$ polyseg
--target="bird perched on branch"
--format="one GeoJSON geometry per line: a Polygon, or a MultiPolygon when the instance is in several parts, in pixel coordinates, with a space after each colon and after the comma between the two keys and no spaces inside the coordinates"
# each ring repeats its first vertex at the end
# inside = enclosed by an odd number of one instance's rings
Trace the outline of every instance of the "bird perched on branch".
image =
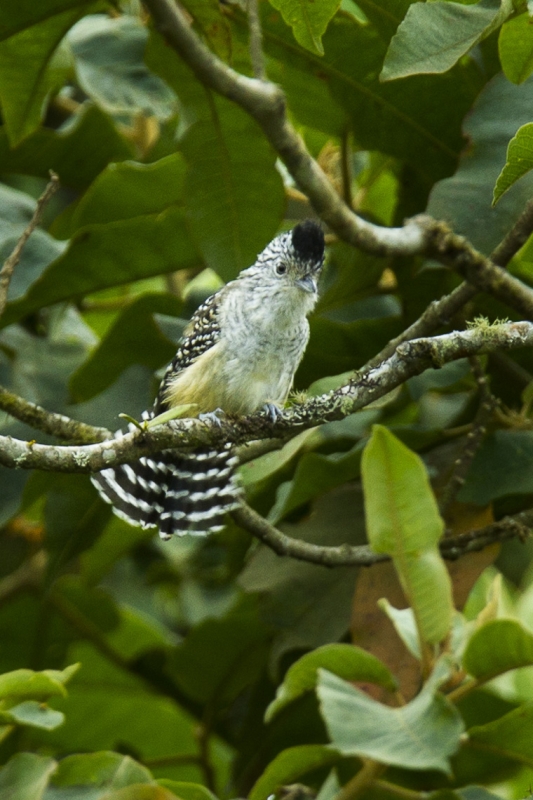
{"type": "MultiPolygon", "coordinates": [[[[324,259],[324,234],[316,222],[308,220],[274,239],[257,258],[254,264],[204,302],[194,314],[161,383],[153,410],[143,413],[143,419],[149,419],[179,405],[195,404],[199,417],[221,411],[230,414],[245,415],[265,407],[274,418],[286,400],[309,337],[309,325],[307,319],[317,300],[317,281],[324,259]]],[[[186,453],[171,449],[96,474],[91,478],[104,500],[113,505],[115,513],[130,523],[144,527],[158,526],[161,538],[188,533],[203,534],[223,528],[225,514],[238,504],[239,487],[235,477],[236,458],[229,444],[220,449],[204,448],[186,453]]]]}

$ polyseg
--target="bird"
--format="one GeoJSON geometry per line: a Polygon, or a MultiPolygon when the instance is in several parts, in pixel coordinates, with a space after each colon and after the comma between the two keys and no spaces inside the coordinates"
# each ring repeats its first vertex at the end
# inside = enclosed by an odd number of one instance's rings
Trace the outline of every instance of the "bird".
{"type": "MultiPolygon", "coordinates": [[[[276,419],[286,401],[309,338],[308,316],[315,306],[318,296],[317,282],[324,262],[324,234],[318,222],[308,219],[274,238],[257,257],[255,263],[207,299],[194,313],[181,339],[175,356],[164,374],[152,409],[142,413],[146,421],[177,406],[194,404],[197,417],[220,422],[218,414],[247,415],[264,408],[272,419],[276,419]]],[[[156,526],[162,539],[185,534],[206,535],[224,528],[227,514],[240,503],[241,491],[236,474],[238,460],[231,445],[184,451],[169,449],[94,474],[91,479],[104,500],[112,505],[115,513],[131,524],[147,528],[156,526]]]]}

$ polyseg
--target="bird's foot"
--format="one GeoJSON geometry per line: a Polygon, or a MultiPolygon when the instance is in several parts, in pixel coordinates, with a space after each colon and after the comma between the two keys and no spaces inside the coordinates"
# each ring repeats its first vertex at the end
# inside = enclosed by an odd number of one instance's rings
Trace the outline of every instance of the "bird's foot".
{"type": "Polygon", "coordinates": [[[204,413],[198,414],[198,419],[203,422],[210,423],[215,425],[220,428],[222,424],[219,415],[224,416],[224,412],[220,407],[211,412],[204,413]]]}
{"type": "Polygon", "coordinates": [[[270,419],[271,423],[276,423],[283,414],[283,409],[273,403],[269,402],[262,405],[262,410],[267,414],[270,419]]]}

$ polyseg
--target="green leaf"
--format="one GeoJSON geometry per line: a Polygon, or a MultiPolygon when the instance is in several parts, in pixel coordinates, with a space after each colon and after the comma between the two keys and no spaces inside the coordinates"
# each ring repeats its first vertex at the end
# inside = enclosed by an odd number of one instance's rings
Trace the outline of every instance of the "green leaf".
{"type": "Polygon", "coordinates": [[[68,756],[61,761],[53,778],[53,785],[60,787],[79,785],[88,786],[93,785],[103,789],[119,789],[134,784],[152,783],[153,779],[149,770],[136,762],[130,757],[116,752],[99,752],[68,756]]]}
{"type": "Polygon", "coordinates": [[[281,786],[290,784],[303,775],[318,768],[336,763],[339,759],[339,754],[329,746],[321,745],[305,745],[288,748],[277,755],[254,785],[249,795],[249,800],[265,800],[281,786]]]}
{"type": "Polygon", "coordinates": [[[23,30],[44,22],[55,16],[67,11],[87,6],[87,0],[43,0],[43,2],[36,3],[31,0],[21,0],[20,2],[8,4],[3,11],[0,23],[0,40],[6,39],[23,30]]]}
{"type": "Polygon", "coordinates": [[[132,303],[120,314],[99,344],[92,352],[88,360],[83,363],[72,376],[69,385],[73,399],[77,402],[86,400],[100,393],[113,383],[120,374],[132,364],[142,364],[153,371],[170,361],[175,352],[175,347],[161,333],[153,318],[154,313],[178,314],[182,305],[173,295],[153,294],[145,294],[132,303]]]}
{"type": "Polygon", "coordinates": [[[415,699],[400,708],[392,708],[383,705],[339,678],[324,670],[320,670],[317,690],[321,705],[321,709],[333,746],[344,755],[354,755],[375,760],[380,763],[415,770],[435,769],[450,774],[449,758],[458,749],[464,724],[456,708],[436,690],[435,684],[446,678],[436,672],[415,699]]]}
{"type": "Polygon", "coordinates": [[[507,495],[533,493],[533,475],[531,471],[533,460],[533,435],[531,431],[508,430],[502,429],[490,434],[484,440],[473,461],[464,484],[458,495],[459,502],[472,503],[482,506],[507,495]]]}
{"type": "Polygon", "coordinates": [[[453,611],[450,578],[438,551],[438,542],[443,532],[443,524],[422,460],[384,427],[376,425],[363,454],[362,473],[369,543],[377,553],[386,553],[392,557],[403,588],[415,615],[418,630],[422,641],[435,644],[443,640],[449,632],[453,611]]]}
{"type": "Polygon", "coordinates": [[[283,183],[275,166],[276,156],[259,127],[249,116],[233,103],[214,95],[200,84],[176,54],[172,53],[160,37],[152,34],[148,45],[146,57],[148,65],[164,78],[175,91],[183,108],[180,145],[188,165],[186,184],[187,217],[193,234],[206,263],[225,280],[233,279],[239,271],[253,263],[257,254],[274,235],[281,221],[285,202],[283,183]]]}
{"type": "Polygon", "coordinates": [[[497,619],[488,622],[474,632],[467,645],[464,653],[463,664],[465,670],[479,681],[485,682],[498,675],[517,668],[533,664],[533,633],[518,621],[509,619],[497,619]]]}
{"type": "Polygon", "coordinates": [[[420,660],[421,656],[420,645],[415,617],[411,608],[398,609],[391,605],[385,597],[378,601],[378,605],[391,621],[397,633],[411,654],[416,658],[420,660]]]}
{"type": "Polygon", "coordinates": [[[530,76],[533,71],[533,28],[529,13],[524,13],[508,21],[503,25],[499,35],[498,48],[503,71],[507,78],[515,84],[520,84],[530,76]]]}
{"type": "Polygon", "coordinates": [[[15,147],[11,149],[5,130],[0,129],[0,167],[3,172],[12,172],[24,175],[35,175],[48,180],[50,168],[59,175],[62,185],[79,190],[85,188],[107,165],[110,161],[119,161],[133,157],[133,148],[118,132],[111,119],[92,104],[84,104],[64,129],[57,131],[42,127],[15,147]]]}
{"type": "Polygon", "coordinates": [[[50,758],[29,753],[17,753],[0,770],[0,796],[14,800],[41,800],[48,783],[50,777],[54,772],[57,766],[57,762],[50,758]]]}
{"type": "Polygon", "coordinates": [[[510,189],[513,184],[531,170],[533,166],[533,123],[529,123],[519,128],[515,136],[510,140],[507,152],[506,163],[500,174],[494,187],[493,200],[493,205],[495,205],[504,193],[510,189]]]}
{"type": "Polygon", "coordinates": [[[330,21],[336,12],[340,4],[340,0],[322,0],[318,3],[313,0],[270,0],[270,4],[281,12],[284,20],[292,29],[295,39],[303,47],[319,55],[324,55],[324,49],[322,43],[322,37],[325,32],[330,21]]]}
{"type": "Polygon", "coordinates": [[[128,15],[112,18],[105,15],[94,15],[83,18],[70,32],[68,38],[73,51],[78,82],[83,90],[106,112],[114,115],[125,114],[130,116],[140,112],[164,120],[177,110],[175,96],[160,78],[149,72],[143,60],[148,33],[138,18],[128,15]]]}
{"type": "Polygon", "coordinates": [[[33,700],[29,700],[12,707],[7,712],[0,712],[4,716],[10,717],[5,722],[11,721],[17,724],[49,730],[53,730],[64,722],[65,717],[61,712],[48,708],[33,700]]]}
{"type": "Polygon", "coordinates": [[[304,693],[315,688],[319,668],[324,668],[336,675],[348,681],[364,681],[378,684],[392,691],[396,690],[396,682],[387,667],[377,658],[359,647],[343,644],[332,644],[323,646],[305,655],[292,665],[285,676],[283,683],[278,688],[276,697],[270,704],[265,713],[265,721],[269,722],[281,709],[304,693]]]}
{"type": "Polygon", "coordinates": [[[421,73],[442,73],[449,69],[476,44],[499,26],[513,11],[512,0],[482,0],[475,4],[465,4],[453,2],[443,2],[438,1],[429,3],[413,3],[409,8],[405,17],[391,41],[380,77],[383,82],[421,73]]]}
{"type": "Polygon", "coordinates": [[[158,780],[159,785],[172,791],[176,796],[182,800],[216,800],[216,796],[207,788],[201,784],[181,781],[177,781],[165,779],[158,780]]]}
{"type": "Polygon", "coordinates": [[[32,699],[45,700],[54,696],[66,696],[65,685],[79,668],[79,664],[74,664],[62,671],[48,670],[37,672],[27,669],[20,669],[0,675],[0,699],[32,699]]]}
{"type": "Polygon", "coordinates": [[[48,97],[52,91],[61,87],[70,68],[68,54],[56,49],[69,28],[90,8],[87,6],[75,8],[51,17],[35,26],[26,29],[0,42],[0,101],[5,128],[11,145],[15,146],[36,129],[44,116],[48,97]]]}
{"type": "Polygon", "coordinates": [[[533,76],[519,86],[512,84],[500,73],[490,81],[480,94],[473,109],[464,122],[464,135],[471,145],[464,150],[459,167],[454,176],[441,181],[433,187],[426,212],[438,219],[445,219],[456,232],[466,236],[475,247],[488,254],[494,249],[516,222],[533,193],[533,174],[528,174],[513,185],[494,209],[490,203],[496,181],[506,160],[506,153],[509,142],[519,127],[531,122],[531,109],[533,102],[533,76]]]}
{"type": "Polygon", "coordinates": [[[494,721],[484,725],[471,727],[468,731],[467,747],[472,748],[474,752],[479,750],[512,759],[533,768],[533,741],[531,735],[531,727],[533,723],[533,702],[529,702],[494,721]]]}

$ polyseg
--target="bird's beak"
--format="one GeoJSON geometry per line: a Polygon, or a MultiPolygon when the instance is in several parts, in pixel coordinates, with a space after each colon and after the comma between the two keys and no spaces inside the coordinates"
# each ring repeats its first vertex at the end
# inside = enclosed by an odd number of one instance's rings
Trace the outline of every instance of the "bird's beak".
{"type": "Polygon", "coordinates": [[[306,292],[311,293],[317,293],[317,284],[314,278],[309,274],[308,274],[296,280],[296,285],[302,289],[306,292]]]}

